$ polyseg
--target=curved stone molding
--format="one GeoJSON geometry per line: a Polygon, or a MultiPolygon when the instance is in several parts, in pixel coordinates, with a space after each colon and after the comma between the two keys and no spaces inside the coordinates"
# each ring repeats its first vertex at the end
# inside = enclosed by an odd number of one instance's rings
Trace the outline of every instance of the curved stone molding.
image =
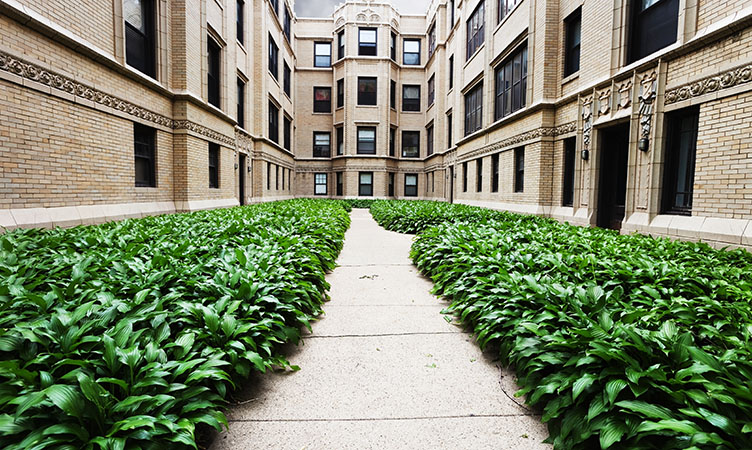
{"type": "Polygon", "coordinates": [[[399,31],[399,27],[400,27],[399,23],[396,19],[392,19],[391,24],[394,29],[398,31],[399,31]]]}
{"type": "Polygon", "coordinates": [[[185,120],[177,121],[165,116],[158,114],[79,82],[6,53],[0,50],[0,70],[5,71],[18,76],[93,102],[161,126],[177,130],[187,130],[217,141],[232,147],[235,147],[235,139],[199,124],[185,120]]]}
{"type": "Polygon", "coordinates": [[[495,151],[501,149],[512,146],[538,138],[543,137],[552,137],[576,131],[576,121],[571,123],[563,124],[556,127],[543,127],[531,130],[511,137],[480,148],[463,155],[457,159],[457,162],[463,162],[495,151]]]}
{"type": "Polygon", "coordinates": [[[752,79],[752,65],[745,65],[728,71],[722,74],[710,77],[667,91],[665,95],[665,104],[668,105],[710,93],[742,84],[749,83],[752,79]]]}

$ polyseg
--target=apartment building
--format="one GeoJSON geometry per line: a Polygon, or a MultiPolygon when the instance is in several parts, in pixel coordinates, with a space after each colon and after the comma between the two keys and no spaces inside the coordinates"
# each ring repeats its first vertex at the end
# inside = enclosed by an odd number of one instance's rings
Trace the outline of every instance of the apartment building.
{"type": "Polygon", "coordinates": [[[282,0],[97,0],[72,6],[54,1],[0,0],[0,227],[69,225],[302,196],[438,199],[552,217],[569,222],[708,242],[717,246],[752,246],[752,142],[748,130],[752,113],[752,0],[433,0],[425,15],[402,15],[389,2],[348,0],[323,19],[295,18],[293,2],[282,0]]]}

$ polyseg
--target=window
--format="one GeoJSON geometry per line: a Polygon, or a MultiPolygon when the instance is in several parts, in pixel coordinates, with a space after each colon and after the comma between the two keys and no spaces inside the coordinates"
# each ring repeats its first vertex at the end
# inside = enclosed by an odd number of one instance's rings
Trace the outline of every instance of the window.
{"type": "Polygon", "coordinates": [[[276,143],[280,142],[279,141],[278,136],[278,120],[279,110],[277,106],[270,101],[269,104],[269,139],[276,143]]]}
{"type": "Polygon", "coordinates": [[[344,153],[344,127],[341,126],[336,128],[337,148],[337,155],[343,155],[344,153]]]}
{"type": "Polygon", "coordinates": [[[482,96],[483,84],[480,83],[465,95],[465,137],[481,129],[482,127],[482,96]]]}
{"type": "Polygon", "coordinates": [[[376,127],[357,127],[357,154],[376,154],[376,127]]]}
{"type": "Polygon", "coordinates": [[[579,71],[580,67],[581,26],[581,7],[565,19],[565,53],[564,78],[579,71]]]}
{"type": "Polygon", "coordinates": [[[280,172],[280,167],[277,165],[275,165],[275,190],[279,190],[280,172]]]}
{"type": "Polygon", "coordinates": [[[467,52],[466,59],[469,60],[476,52],[484,42],[485,34],[484,24],[485,20],[484,15],[484,2],[481,2],[467,21],[467,52]]]}
{"type": "Polygon", "coordinates": [[[664,213],[677,214],[690,215],[692,209],[698,127],[699,111],[698,107],[693,107],[666,114],[667,134],[666,157],[666,165],[664,179],[664,213]]]}
{"type": "Polygon", "coordinates": [[[377,78],[373,77],[358,77],[358,105],[377,105],[377,78]]]}
{"type": "Polygon", "coordinates": [[[243,0],[236,0],[236,38],[239,43],[244,44],[244,4],[243,0]]]}
{"type": "Polygon", "coordinates": [[[284,93],[289,97],[291,97],[291,70],[287,63],[285,61],[284,66],[284,79],[283,83],[284,93]]]}
{"type": "Polygon", "coordinates": [[[278,55],[279,51],[277,46],[271,35],[269,35],[269,55],[268,68],[274,79],[278,80],[278,55]]]}
{"type": "Polygon", "coordinates": [[[283,32],[287,39],[287,40],[291,42],[291,17],[292,15],[287,7],[285,7],[285,14],[284,19],[283,32]]]}
{"type": "Polygon", "coordinates": [[[128,65],[153,78],[156,78],[156,66],[155,62],[156,48],[155,12],[154,7],[154,0],[123,0],[123,13],[125,21],[126,61],[128,65]]]}
{"type": "Polygon", "coordinates": [[[420,39],[403,39],[403,65],[420,65],[420,51],[421,43],[420,39]]]}
{"type": "Polygon", "coordinates": [[[576,138],[572,137],[564,140],[564,160],[563,164],[564,168],[563,176],[562,199],[562,206],[573,206],[574,201],[575,171],[576,149],[576,138]]]}
{"type": "Polygon", "coordinates": [[[208,82],[208,102],[220,109],[220,47],[213,39],[209,38],[208,41],[208,70],[207,74],[208,82]]]}
{"type": "Polygon", "coordinates": [[[396,109],[396,81],[392,80],[390,82],[390,106],[392,109],[396,109]]]}
{"type": "Polygon", "coordinates": [[[139,124],[134,124],[135,186],[138,187],[156,187],[155,152],[156,130],[152,128],[139,124]]]}
{"type": "Polygon", "coordinates": [[[359,172],[359,196],[373,196],[373,172],[359,172]]]}
{"type": "Polygon", "coordinates": [[[449,3],[450,23],[450,31],[453,27],[455,22],[455,4],[454,0],[450,0],[449,3]]]}
{"type": "Polygon", "coordinates": [[[514,149],[514,192],[520,193],[524,191],[524,176],[525,156],[524,147],[514,149]]]}
{"type": "Polygon", "coordinates": [[[448,128],[447,134],[448,134],[447,138],[448,146],[447,148],[452,148],[453,144],[453,115],[451,112],[448,114],[447,121],[447,130],[448,128]]]}
{"type": "Polygon", "coordinates": [[[454,55],[449,56],[449,73],[448,77],[449,81],[449,87],[450,91],[453,87],[454,83],[454,55]]]}
{"type": "Polygon", "coordinates": [[[407,111],[419,112],[421,108],[420,93],[421,89],[420,85],[403,85],[403,90],[402,111],[407,111]]]}
{"type": "Polygon", "coordinates": [[[395,174],[391,171],[388,175],[388,196],[390,197],[394,197],[395,195],[395,174]]]}
{"type": "Polygon", "coordinates": [[[478,158],[476,161],[476,191],[478,192],[482,192],[483,182],[483,158],[478,158]]]}
{"type": "Polygon", "coordinates": [[[267,187],[266,185],[267,190],[271,190],[271,173],[272,163],[268,162],[267,163],[267,187]]]}
{"type": "Polygon", "coordinates": [[[314,67],[331,67],[331,43],[327,42],[314,42],[314,67]]]}
{"type": "Polygon", "coordinates": [[[468,190],[468,162],[464,162],[462,167],[463,173],[463,192],[467,192],[468,190]]]}
{"type": "Polygon", "coordinates": [[[315,180],[314,195],[327,195],[328,174],[324,173],[315,173],[315,180]]]}
{"type": "Polygon", "coordinates": [[[278,0],[270,0],[270,4],[272,8],[275,15],[278,15],[278,0]]]}
{"type": "Polygon", "coordinates": [[[679,5],[679,0],[632,0],[630,28],[631,35],[628,62],[633,62],[651,54],[675,42],[677,38],[679,5]]]}
{"type": "Polygon", "coordinates": [[[417,197],[418,187],[418,174],[405,174],[405,182],[404,193],[405,197],[417,197]]]}
{"type": "Polygon", "coordinates": [[[284,148],[291,151],[291,121],[285,114],[283,121],[284,144],[284,148]]]}
{"type": "Polygon", "coordinates": [[[527,46],[525,45],[506,60],[497,68],[495,73],[496,83],[495,114],[495,120],[498,120],[524,107],[526,103],[527,75],[527,46]]]}
{"type": "Polygon", "coordinates": [[[374,28],[359,28],[359,47],[358,54],[362,56],[377,56],[377,30],[374,28]]]}
{"type": "Polygon", "coordinates": [[[436,27],[435,23],[434,23],[429,31],[428,35],[429,43],[428,41],[429,46],[428,51],[428,58],[430,59],[436,49],[436,38],[437,40],[436,31],[436,27]]]}
{"type": "Polygon", "coordinates": [[[396,62],[396,49],[397,35],[393,32],[391,33],[390,46],[390,57],[392,61],[396,62]]]}
{"type": "Polygon", "coordinates": [[[403,131],[402,136],[402,157],[409,158],[418,158],[420,155],[419,149],[420,135],[419,131],[403,131]]]}
{"type": "Polygon", "coordinates": [[[313,157],[330,157],[330,145],[331,133],[327,132],[313,132],[313,157]]]}
{"type": "Polygon", "coordinates": [[[291,187],[292,175],[293,177],[291,169],[288,169],[288,191],[291,191],[291,187]]]}
{"type": "Polygon", "coordinates": [[[245,100],[245,82],[241,78],[237,78],[237,118],[238,124],[241,128],[245,128],[245,116],[244,112],[245,100]]]}
{"type": "Polygon", "coordinates": [[[283,168],[281,173],[282,175],[281,181],[282,189],[283,190],[285,190],[285,180],[287,169],[283,168]]]}
{"type": "Polygon", "coordinates": [[[497,0],[498,4],[497,23],[501,22],[514,8],[518,4],[523,0],[497,0]]]}
{"type": "Polygon", "coordinates": [[[434,125],[429,125],[426,130],[427,134],[427,155],[429,156],[433,154],[434,152],[434,125]]]}
{"type": "Polygon", "coordinates": [[[429,107],[434,104],[435,98],[435,75],[432,75],[430,79],[428,81],[428,105],[429,107]]]}
{"type": "Polygon", "coordinates": [[[337,81],[337,108],[345,107],[344,106],[344,78],[337,81]]]}
{"type": "Polygon", "coordinates": [[[345,32],[343,28],[338,34],[338,60],[344,58],[345,54],[345,32]]]}
{"type": "Polygon", "coordinates": [[[396,153],[395,149],[396,147],[396,128],[392,127],[390,128],[389,143],[389,156],[394,157],[396,153]]]}
{"type": "Polygon", "coordinates": [[[336,175],[336,195],[339,196],[343,196],[343,172],[337,172],[336,175]]]}
{"type": "Polygon", "coordinates": [[[492,187],[491,191],[495,193],[499,191],[499,157],[500,159],[499,153],[492,155],[491,159],[492,163],[492,187]]]}
{"type": "Polygon", "coordinates": [[[314,107],[313,111],[317,113],[331,113],[331,87],[314,87],[314,107]]]}
{"type": "Polygon", "coordinates": [[[209,143],[209,150],[208,154],[209,158],[209,188],[215,189],[219,189],[219,158],[220,148],[218,144],[213,143],[209,143]]]}

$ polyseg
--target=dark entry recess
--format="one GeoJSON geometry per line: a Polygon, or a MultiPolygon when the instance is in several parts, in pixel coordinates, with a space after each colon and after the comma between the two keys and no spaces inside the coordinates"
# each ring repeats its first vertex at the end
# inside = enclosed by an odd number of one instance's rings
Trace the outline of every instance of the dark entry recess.
{"type": "Polygon", "coordinates": [[[240,153],[239,158],[239,170],[238,168],[239,176],[239,201],[241,206],[245,205],[245,192],[246,170],[247,172],[246,163],[246,155],[240,153]]]}
{"type": "Polygon", "coordinates": [[[629,139],[629,124],[625,123],[603,129],[599,131],[600,176],[598,196],[598,206],[597,223],[598,227],[620,230],[625,216],[629,139]]]}

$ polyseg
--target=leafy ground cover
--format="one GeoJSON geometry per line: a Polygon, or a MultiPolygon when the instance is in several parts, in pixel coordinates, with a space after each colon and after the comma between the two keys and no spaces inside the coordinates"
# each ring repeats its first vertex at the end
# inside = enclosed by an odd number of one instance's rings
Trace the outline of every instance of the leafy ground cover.
{"type": "Polygon", "coordinates": [[[391,230],[420,233],[410,255],[418,267],[435,281],[435,292],[452,299],[448,310],[474,329],[480,346],[496,345],[502,362],[514,368],[528,404],[539,407],[550,430],[549,440],[558,449],[626,448],[631,449],[752,449],[752,255],[744,251],[717,251],[704,244],[677,242],[640,235],[622,236],[610,231],[570,226],[549,220],[461,206],[424,202],[381,202],[370,209],[377,221],[391,230]]]}
{"type": "Polygon", "coordinates": [[[296,200],[223,210],[163,216],[71,229],[13,231],[0,238],[0,449],[155,449],[196,447],[196,426],[220,427],[227,422],[221,411],[234,387],[252,372],[276,368],[293,369],[280,353],[280,345],[300,340],[300,329],[320,313],[326,290],[325,272],[333,268],[350,219],[340,204],[319,200],[296,200]]]}

